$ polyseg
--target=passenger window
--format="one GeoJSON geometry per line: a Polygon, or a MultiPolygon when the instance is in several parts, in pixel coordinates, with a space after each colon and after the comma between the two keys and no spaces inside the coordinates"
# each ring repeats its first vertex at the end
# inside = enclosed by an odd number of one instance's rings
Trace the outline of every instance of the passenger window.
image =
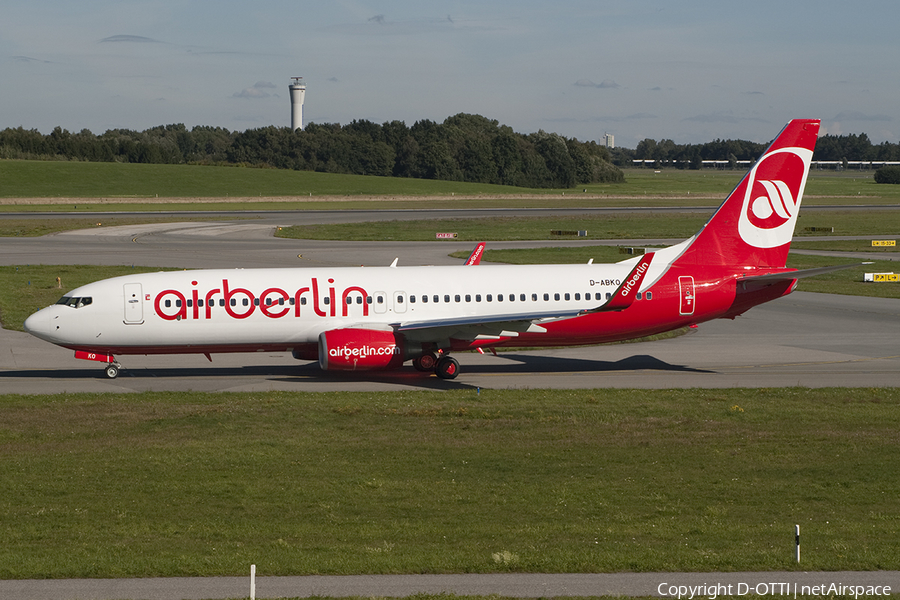
{"type": "Polygon", "coordinates": [[[358,296],[356,299],[356,304],[359,305],[363,304],[363,298],[362,296],[358,296]]]}
{"type": "Polygon", "coordinates": [[[652,298],[652,292],[648,291],[646,294],[646,298],[647,300],[651,300],[652,298]]]}
{"type": "Polygon", "coordinates": [[[471,295],[467,294],[466,293],[465,300],[468,303],[472,302],[471,301],[471,295]]]}
{"type": "Polygon", "coordinates": [[[376,297],[376,300],[378,304],[383,304],[384,302],[384,297],[380,295],[376,297]]]}
{"type": "Polygon", "coordinates": [[[607,292],[606,294],[606,298],[607,300],[611,299],[612,295],[612,293],[607,292]]]}
{"type": "Polygon", "coordinates": [[[302,305],[306,305],[308,302],[306,297],[302,297],[300,300],[300,304],[302,305]]]}
{"type": "Polygon", "coordinates": [[[450,295],[445,295],[444,297],[444,301],[445,303],[449,303],[450,301],[450,295]]]}
{"type": "Polygon", "coordinates": [[[537,301],[538,299],[538,295],[536,294],[532,294],[532,301],[537,301]]]}
{"type": "Polygon", "coordinates": [[[574,299],[577,301],[581,300],[581,294],[579,293],[575,293],[574,299]]]}
{"type": "Polygon", "coordinates": [[[475,297],[475,301],[477,302],[481,302],[482,300],[482,298],[480,294],[476,294],[475,297]]]}
{"type": "Polygon", "coordinates": [[[428,296],[426,295],[422,295],[422,301],[423,303],[427,303],[428,301],[428,296]]]}
{"type": "Polygon", "coordinates": [[[595,295],[595,300],[602,300],[602,296],[603,297],[601,292],[596,292],[595,295]]]}
{"type": "Polygon", "coordinates": [[[555,301],[559,301],[560,299],[560,295],[559,293],[555,293],[554,295],[554,299],[555,301]]]}
{"type": "Polygon", "coordinates": [[[570,295],[569,293],[565,293],[565,300],[568,301],[570,300],[570,295]]]}
{"type": "Polygon", "coordinates": [[[526,295],[524,294],[520,294],[519,300],[524,302],[525,300],[526,302],[526,295]]]}
{"type": "Polygon", "coordinates": [[[437,295],[433,295],[433,302],[435,303],[439,303],[439,296],[437,295]]]}
{"type": "Polygon", "coordinates": [[[329,305],[330,303],[330,298],[325,296],[323,300],[325,305],[329,305]]]}
{"type": "Polygon", "coordinates": [[[492,302],[492,296],[491,294],[487,294],[486,297],[486,301],[488,302],[492,302]]]}
{"type": "Polygon", "coordinates": [[[461,297],[458,293],[454,298],[455,302],[459,303],[461,301],[461,297]]]}
{"type": "Polygon", "coordinates": [[[636,295],[636,299],[639,300],[643,299],[642,298],[642,293],[640,292],[639,291],[636,295]]]}
{"type": "Polygon", "coordinates": [[[402,295],[398,295],[397,298],[397,302],[398,304],[402,304],[404,300],[402,295]]]}
{"type": "Polygon", "coordinates": [[[415,295],[410,295],[409,300],[410,303],[414,303],[416,302],[415,295]]]}
{"type": "Polygon", "coordinates": [[[242,305],[245,306],[249,306],[249,300],[248,298],[244,298],[242,301],[242,305]]]}
{"type": "Polygon", "coordinates": [[[509,301],[512,302],[516,300],[516,298],[515,294],[509,294],[509,301]]]}
{"type": "MultiPolygon", "coordinates": [[[[254,306],[259,306],[260,303],[259,298],[254,298],[253,301],[254,306]]],[[[190,303],[190,301],[188,302],[190,303]]],[[[188,305],[190,306],[190,304],[188,305]]]]}
{"type": "Polygon", "coordinates": [[[497,300],[498,302],[502,302],[503,300],[503,294],[498,294],[497,296],[497,300]]]}
{"type": "Polygon", "coordinates": [[[371,305],[373,301],[372,296],[367,296],[366,299],[366,303],[370,305],[371,305]]]}
{"type": "Polygon", "coordinates": [[[548,293],[544,293],[543,296],[543,300],[545,301],[549,301],[550,298],[548,293]]]}
{"type": "Polygon", "coordinates": [[[219,299],[219,305],[220,307],[224,307],[225,305],[225,300],[223,299],[219,299]]]}
{"type": "Polygon", "coordinates": [[[171,300],[166,299],[164,303],[165,307],[167,308],[171,307],[171,300]]]}

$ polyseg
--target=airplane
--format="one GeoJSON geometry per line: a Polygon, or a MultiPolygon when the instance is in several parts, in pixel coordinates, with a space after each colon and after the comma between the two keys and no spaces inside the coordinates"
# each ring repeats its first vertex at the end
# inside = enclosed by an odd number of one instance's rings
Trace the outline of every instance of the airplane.
{"type": "Polygon", "coordinates": [[[552,347],[595,344],[639,338],[719,318],[734,318],[754,306],[790,294],[799,279],[849,266],[796,270],[785,266],[820,124],[819,120],[802,119],[790,121],[698,233],[681,243],[611,264],[478,265],[484,246],[480,244],[463,266],[397,266],[397,259],[388,267],[274,268],[164,272],[123,276],[87,284],[65,294],[58,302],[27,317],[24,329],[39,338],[74,351],[77,358],[106,363],[105,376],[115,379],[122,367],[116,355],[203,354],[211,362],[213,353],[275,351],[291,352],[296,359],[314,361],[325,371],[357,371],[399,368],[410,359],[415,368],[447,380],[457,377],[461,369],[452,352],[519,346],[552,347]]]}

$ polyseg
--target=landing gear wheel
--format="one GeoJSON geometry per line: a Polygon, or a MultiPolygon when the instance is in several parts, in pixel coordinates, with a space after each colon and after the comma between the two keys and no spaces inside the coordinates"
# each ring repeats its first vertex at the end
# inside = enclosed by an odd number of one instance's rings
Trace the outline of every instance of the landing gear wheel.
{"type": "Polygon", "coordinates": [[[445,356],[438,360],[435,369],[435,374],[442,379],[455,379],[459,372],[459,364],[457,360],[450,356],[445,356]]]}
{"type": "Polygon", "coordinates": [[[413,365],[416,370],[423,372],[429,372],[434,370],[437,359],[435,354],[429,352],[413,360],[413,365]]]}
{"type": "Polygon", "coordinates": [[[109,364],[105,369],[105,374],[107,378],[111,379],[115,379],[118,375],[120,370],[118,365],[114,364],[109,364]]]}

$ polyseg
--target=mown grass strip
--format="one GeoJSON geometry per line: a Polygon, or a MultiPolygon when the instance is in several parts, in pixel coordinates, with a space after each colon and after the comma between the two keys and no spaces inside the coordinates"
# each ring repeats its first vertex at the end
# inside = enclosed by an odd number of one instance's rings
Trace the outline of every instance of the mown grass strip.
{"type": "MultiPolygon", "coordinates": [[[[571,236],[554,235],[552,231],[587,231],[587,239],[685,239],[696,233],[713,214],[709,213],[677,213],[651,212],[596,215],[529,217],[467,218],[402,221],[404,220],[285,227],[277,232],[276,236],[293,239],[396,241],[434,241],[437,232],[457,232],[456,241],[474,241],[585,239],[571,236]]],[[[806,227],[834,227],[833,235],[900,235],[900,210],[858,211],[828,210],[801,214],[796,225],[796,238],[822,233],[805,231],[806,227]]]]}
{"type": "MultiPolygon", "coordinates": [[[[517,188],[506,186],[430,180],[349,175],[302,171],[216,166],[103,163],[2,160],[0,164],[0,198],[47,198],[122,199],[121,207],[131,205],[146,209],[140,200],[151,198],[188,198],[350,196],[485,196],[476,201],[483,206],[508,206],[506,200],[495,197],[515,194],[557,195],[566,192],[568,201],[576,202],[579,194],[637,199],[644,205],[668,205],[669,198],[695,205],[717,205],[744,175],[744,171],[698,171],[626,169],[626,183],[581,185],[568,190],[517,188]]],[[[887,204],[900,202],[900,189],[896,186],[874,184],[871,172],[835,172],[812,171],[806,191],[808,199],[818,204],[846,203],[887,204]]],[[[559,206],[559,198],[554,198],[538,203],[544,206],[559,206]]]]}
{"type": "Polygon", "coordinates": [[[46,397],[4,396],[0,405],[0,505],[4,534],[0,557],[0,578],[157,576],[242,574],[251,563],[267,574],[351,573],[810,570],[891,570],[900,567],[896,544],[900,519],[896,498],[896,464],[900,427],[900,389],[766,389],[758,390],[532,390],[375,393],[220,393],[68,394],[46,397]],[[793,524],[804,528],[804,563],[793,561],[793,524]]]}

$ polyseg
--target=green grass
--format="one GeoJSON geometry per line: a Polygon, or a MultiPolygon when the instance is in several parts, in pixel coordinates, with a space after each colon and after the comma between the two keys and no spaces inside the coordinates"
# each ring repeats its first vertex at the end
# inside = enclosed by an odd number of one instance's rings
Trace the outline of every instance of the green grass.
{"type": "MultiPolygon", "coordinates": [[[[581,185],[568,190],[532,189],[458,182],[359,176],[270,169],[204,166],[2,160],[0,164],[0,198],[80,198],[79,210],[208,210],[234,208],[235,202],[224,201],[213,204],[149,204],[146,199],[170,198],[226,199],[230,197],[248,198],[328,196],[329,200],[287,204],[267,202],[252,203],[254,209],[315,209],[334,206],[334,199],[358,199],[354,202],[342,202],[336,207],[347,208],[371,207],[372,203],[359,200],[361,196],[379,195],[378,206],[394,208],[429,202],[427,196],[455,196],[440,205],[467,208],[481,206],[512,207],[595,206],[599,205],[638,206],[718,205],[743,176],[743,171],[693,171],[638,169],[626,169],[626,183],[581,185]],[[523,195],[537,195],[533,198],[508,198],[523,195]],[[425,200],[410,200],[418,196],[426,196],[425,200]]],[[[894,204],[900,202],[900,186],[875,185],[869,172],[820,172],[812,171],[806,191],[809,202],[820,204],[864,203],[871,204],[894,204]]],[[[71,210],[71,205],[53,206],[48,204],[30,206],[12,203],[0,206],[0,211],[20,210],[71,210]]]]}
{"type": "Polygon", "coordinates": [[[0,502],[5,544],[0,549],[0,578],[241,575],[251,563],[268,575],[321,573],[562,572],[793,570],[793,524],[804,530],[804,570],[887,570],[900,568],[896,545],[900,522],[896,496],[896,463],[900,426],[900,393],[897,389],[651,390],[542,391],[538,390],[307,394],[303,393],[211,394],[190,393],[68,394],[46,397],[5,396],[0,403],[0,502]]]}
{"type": "Polygon", "coordinates": [[[862,240],[831,240],[811,242],[807,242],[801,241],[792,243],[792,248],[810,250],[819,250],[849,252],[895,253],[895,255],[898,251],[898,247],[886,247],[872,246],[872,241],[867,239],[862,240]]]}
{"type": "Polygon", "coordinates": [[[143,198],[191,198],[260,197],[330,195],[340,196],[370,194],[384,195],[487,194],[513,191],[518,188],[439,181],[331,174],[301,171],[232,167],[72,162],[55,162],[4,160],[0,162],[0,198],[118,198],[139,200],[143,198]]]}
{"type": "MultiPolygon", "coordinates": [[[[368,222],[283,227],[276,235],[280,237],[296,239],[347,240],[413,240],[422,241],[435,240],[436,232],[453,232],[458,234],[457,241],[579,239],[574,236],[554,236],[551,232],[555,230],[586,230],[588,239],[688,238],[699,230],[712,214],[708,213],[630,213],[599,215],[588,214],[570,217],[523,217],[477,218],[477,214],[470,218],[378,222],[375,226],[368,222]]],[[[804,235],[824,235],[803,231],[807,227],[834,227],[834,233],[825,235],[900,235],[900,210],[857,211],[827,210],[801,214],[796,227],[796,236],[801,239],[804,235]]]]}

